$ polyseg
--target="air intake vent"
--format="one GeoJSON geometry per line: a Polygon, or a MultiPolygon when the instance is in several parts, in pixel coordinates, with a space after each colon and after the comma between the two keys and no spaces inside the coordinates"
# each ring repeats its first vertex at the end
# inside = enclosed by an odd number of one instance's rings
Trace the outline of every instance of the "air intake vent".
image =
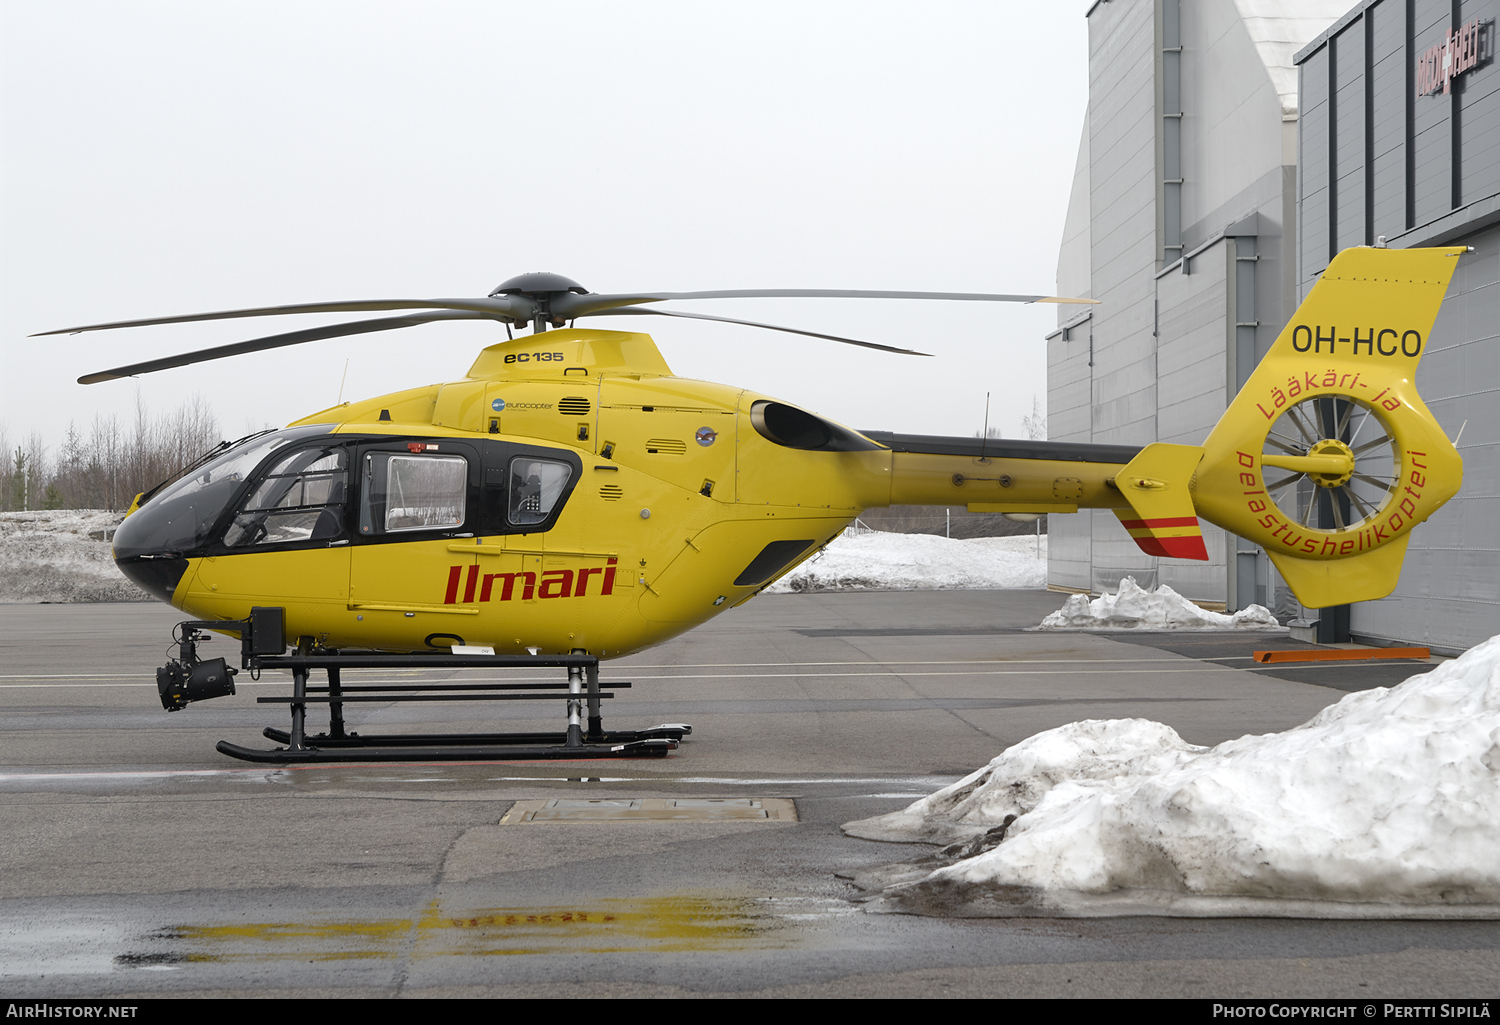
{"type": "Polygon", "coordinates": [[[617,501],[622,498],[624,493],[623,488],[616,485],[604,485],[599,488],[599,493],[601,498],[606,501],[617,501]]]}
{"type": "Polygon", "coordinates": [[[561,414],[579,416],[588,415],[591,409],[590,400],[584,397],[563,397],[558,403],[558,409],[561,414]]]}
{"type": "Polygon", "coordinates": [[[646,442],[646,451],[651,454],[684,455],[686,451],[686,442],[675,439],[651,439],[646,442]]]}

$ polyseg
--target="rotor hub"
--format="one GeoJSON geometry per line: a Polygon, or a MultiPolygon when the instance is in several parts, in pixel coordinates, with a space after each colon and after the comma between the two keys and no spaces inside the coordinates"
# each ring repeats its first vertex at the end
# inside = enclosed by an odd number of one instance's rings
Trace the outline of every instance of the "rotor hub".
{"type": "Polygon", "coordinates": [[[1327,489],[1342,487],[1349,482],[1354,472],[1355,456],[1351,447],[1343,441],[1332,438],[1325,438],[1312,445],[1308,452],[1308,456],[1338,457],[1342,464],[1339,469],[1315,471],[1308,474],[1309,478],[1320,487],[1327,489]]]}
{"type": "Polygon", "coordinates": [[[546,299],[559,294],[572,293],[582,295],[589,294],[587,289],[575,281],[562,275],[549,272],[531,272],[508,279],[491,292],[490,296],[505,295],[524,295],[537,299],[546,299]]]}

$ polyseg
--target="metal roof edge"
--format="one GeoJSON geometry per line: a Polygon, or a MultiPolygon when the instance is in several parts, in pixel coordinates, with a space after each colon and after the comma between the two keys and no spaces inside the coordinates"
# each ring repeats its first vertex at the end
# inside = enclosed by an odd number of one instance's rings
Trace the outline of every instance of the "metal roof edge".
{"type": "Polygon", "coordinates": [[[1299,65],[1332,37],[1337,34],[1351,22],[1362,15],[1364,11],[1382,0],[1359,0],[1358,4],[1293,55],[1293,65],[1299,65]]]}
{"type": "Polygon", "coordinates": [[[1396,248],[1412,248],[1443,245],[1500,223],[1500,193],[1496,193],[1450,211],[1427,222],[1387,238],[1387,245],[1396,248]]]}
{"type": "Polygon", "coordinates": [[[1253,212],[1248,215],[1230,223],[1190,251],[1186,251],[1177,260],[1158,271],[1155,276],[1158,280],[1174,270],[1186,266],[1186,262],[1191,260],[1226,238],[1258,237],[1258,212],[1253,212]]]}
{"type": "Polygon", "coordinates": [[[1074,327],[1078,327],[1092,319],[1093,314],[1092,310],[1085,310],[1083,313],[1076,315],[1060,324],[1051,332],[1044,336],[1044,340],[1051,340],[1056,337],[1063,336],[1074,327]]]}

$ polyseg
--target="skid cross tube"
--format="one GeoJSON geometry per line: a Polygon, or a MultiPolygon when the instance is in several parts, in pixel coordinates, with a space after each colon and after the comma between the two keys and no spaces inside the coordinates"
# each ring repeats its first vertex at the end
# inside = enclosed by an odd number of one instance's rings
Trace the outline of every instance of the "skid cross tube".
{"type": "MultiPolygon", "coordinates": [[[[256,698],[258,704],[327,704],[337,707],[346,702],[452,701],[499,700],[553,700],[560,696],[572,696],[566,692],[562,695],[554,693],[494,694],[448,693],[448,688],[443,688],[444,693],[432,694],[423,693],[402,695],[387,694],[379,695],[313,695],[282,697],[273,696],[256,698]]],[[[613,693],[604,693],[599,697],[608,698],[613,697],[613,693]]],[[[423,688],[414,684],[407,690],[418,690],[423,688]]]]}

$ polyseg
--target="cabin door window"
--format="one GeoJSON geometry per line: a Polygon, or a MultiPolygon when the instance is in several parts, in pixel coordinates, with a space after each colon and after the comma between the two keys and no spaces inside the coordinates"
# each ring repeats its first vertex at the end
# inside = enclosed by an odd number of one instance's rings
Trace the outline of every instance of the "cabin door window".
{"type": "Polygon", "coordinates": [[[469,478],[467,459],[458,455],[399,454],[382,452],[369,452],[364,455],[364,485],[361,491],[360,534],[366,536],[413,531],[452,529],[461,526],[465,520],[469,478]]]}

